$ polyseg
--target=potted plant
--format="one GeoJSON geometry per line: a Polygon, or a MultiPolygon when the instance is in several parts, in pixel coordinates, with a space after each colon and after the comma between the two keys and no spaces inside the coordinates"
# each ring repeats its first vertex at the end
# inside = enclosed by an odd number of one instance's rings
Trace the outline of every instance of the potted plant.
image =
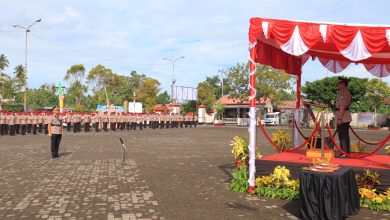
{"type": "Polygon", "coordinates": [[[245,138],[237,136],[235,136],[231,142],[232,149],[232,153],[234,156],[235,160],[235,164],[237,168],[247,167],[249,153],[248,152],[248,140],[245,138]]]}

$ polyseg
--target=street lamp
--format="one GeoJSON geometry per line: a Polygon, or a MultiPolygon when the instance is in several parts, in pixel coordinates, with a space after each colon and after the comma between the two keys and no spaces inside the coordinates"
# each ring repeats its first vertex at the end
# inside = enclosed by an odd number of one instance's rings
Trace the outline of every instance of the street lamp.
{"type": "Polygon", "coordinates": [[[28,33],[28,32],[32,31],[29,29],[36,23],[41,22],[41,19],[39,19],[33,22],[33,23],[26,27],[19,25],[15,25],[12,27],[24,29],[25,31],[25,71],[24,88],[24,112],[26,112],[27,103],[26,105],[27,99],[27,53],[28,55],[27,51],[28,33]]]}
{"type": "Polygon", "coordinates": [[[185,58],[185,56],[182,56],[177,58],[173,60],[172,60],[168,58],[164,58],[162,59],[168,61],[172,62],[173,70],[172,68],[173,73],[172,82],[171,95],[172,105],[174,102],[174,94],[173,96],[174,89],[174,85],[176,81],[174,77],[175,67],[175,62],[181,59],[185,58]]]}

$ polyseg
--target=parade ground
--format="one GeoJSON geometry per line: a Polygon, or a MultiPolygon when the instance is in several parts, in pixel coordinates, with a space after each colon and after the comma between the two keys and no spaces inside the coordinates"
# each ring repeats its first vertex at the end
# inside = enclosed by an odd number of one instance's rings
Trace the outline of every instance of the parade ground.
{"type": "MultiPolygon", "coordinates": [[[[248,128],[200,126],[196,128],[174,129],[147,129],[134,131],[65,133],[60,146],[60,157],[52,159],[50,153],[50,138],[44,135],[8,136],[0,136],[0,219],[183,219],[299,219],[299,201],[287,201],[257,197],[242,193],[231,192],[228,188],[234,163],[234,159],[231,153],[230,141],[235,135],[248,136],[248,128]],[[122,138],[127,149],[127,161],[123,163],[123,148],[118,138],[122,138]]],[[[359,214],[349,219],[390,219],[390,213],[372,211],[362,207],[359,214]]],[[[366,131],[357,131],[362,137],[380,141],[387,135],[388,131],[366,131]]],[[[275,153],[258,129],[257,144],[264,155],[275,153]]],[[[266,128],[271,132],[276,128],[266,128]]],[[[308,134],[311,130],[303,130],[308,134]]]]}

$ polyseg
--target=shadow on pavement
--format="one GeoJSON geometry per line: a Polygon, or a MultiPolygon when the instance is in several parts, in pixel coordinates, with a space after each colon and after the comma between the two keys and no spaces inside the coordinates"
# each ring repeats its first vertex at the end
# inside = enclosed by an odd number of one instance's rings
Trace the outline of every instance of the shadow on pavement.
{"type": "Polygon", "coordinates": [[[232,179],[232,172],[234,168],[234,165],[231,163],[227,164],[226,164],[218,166],[219,169],[226,174],[227,178],[228,176],[227,182],[230,182],[232,179]]]}
{"type": "Polygon", "coordinates": [[[65,156],[72,154],[72,152],[63,152],[59,153],[59,155],[60,157],[65,156]]]}
{"type": "Polygon", "coordinates": [[[290,201],[286,204],[281,207],[291,214],[298,218],[299,218],[300,210],[300,201],[298,200],[294,200],[290,201]]]}

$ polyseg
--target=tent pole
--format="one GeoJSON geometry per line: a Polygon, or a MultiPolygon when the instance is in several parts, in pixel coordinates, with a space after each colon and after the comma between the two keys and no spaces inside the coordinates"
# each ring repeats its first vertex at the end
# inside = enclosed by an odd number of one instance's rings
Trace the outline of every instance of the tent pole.
{"type": "Polygon", "coordinates": [[[256,106],[256,65],[254,60],[256,53],[256,42],[250,43],[250,61],[249,65],[250,69],[249,79],[250,77],[249,88],[249,95],[250,107],[249,114],[250,120],[248,132],[249,132],[249,144],[248,148],[249,152],[249,177],[248,181],[249,185],[248,192],[252,192],[256,188],[255,183],[255,175],[256,171],[255,166],[255,160],[256,138],[256,125],[257,121],[256,106]]]}
{"type": "MultiPolygon", "coordinates": [[[[296,123],[298,128],[299,126],[300,128],[301,117],[301,113],[300,109],[301,103],[301,74],[297,74],[299,75],[296,75],[296,108],[294,114],[294,120],[296,123]]],[[[298,131],[296,127],[294,125],[293,130],[293,139],[294,147],[298,146],[301,144],[302,140],[301,136],[300,136],[298,131]]]]}

